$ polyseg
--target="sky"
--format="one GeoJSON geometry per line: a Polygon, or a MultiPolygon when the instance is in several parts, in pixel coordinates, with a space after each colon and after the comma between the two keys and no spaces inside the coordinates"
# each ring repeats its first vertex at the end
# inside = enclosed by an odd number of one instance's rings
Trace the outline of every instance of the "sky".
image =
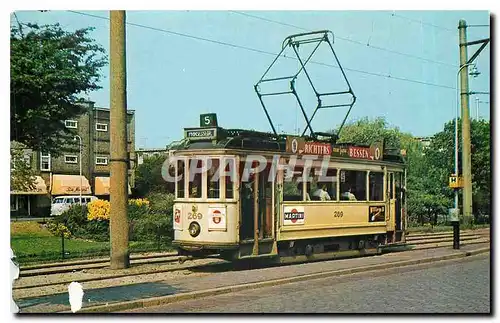
{"type": "MultiPolygon", "coordinates": [[[[183,128],[199,126],[199,114],[212,112],[217,114],[219,126],[226,128],[241,128],[268,131],[272,130],[253,88],[280,50],[282,41],[289,35],[306,31],[329,30],[335,35],[333,47],[350,83],[357,100],[348,117],[347,122],[366,117],[384,117],[390,125],[417,136],[429,136],[441,131],[445,123],[455,118],[456,104],[456,79],[459,62],[458,37],[458,20],[465,19],[468,25],[490,25],[489,11],[449,11],[127,11],[127,92],[128,108],[136,111],[136,148],[162,148],[172,141],[182,139],[183,128]]],[[[20,23],[59,24],[68,31],[91,26],[96,28],[90,35],[109,52],[109,11],[16,11],[20,23]]],[[[264,101],[279,132],[292,133],[303,130],[305,122],[293,97],[280,97],[264,101]]],[[[311,60],[332,66],[310,64],[311,74],[315,77],[313,81],[322,91],[342,90],[345,85],[333,56],[327,47],[321,47],[311,60]]],[[[480,76],[469,79],[470,91],[490,92],[490,44],[476,60],[480,76]]],[[[347,109],[319,111],[313,122],[314,131],[326,131],[337,127],[346,115],[347,109]]],[[[100,107],[109,107],[109,66],[103,69],[102,89],[90,94],[89,98],[100,107]]],[[[283,58],[278,61],[274,76],[292,75],[299,65],[295,59],[283,58]]],[[[303,94],[305,109],[310,116],[316,105],[316,101],[304,81],[298,80],[299,94],[303,94]]],[[[478,27],[467,28],[469,41],[490,37],[490,28],[478,27]]],[[[486,119],[490,118],[489,95],[479,95],[479,115],[486,119]]],[[[476,117],[476,96],[472,95],[470,100],[471,116],[476,117]]],[[[478,46],[468,48],[470,57],[478,46]]],[[[303,45],[303,55],[308,53],[307,45],[303,45]]],[[[17,22],[11,14],[11,24],[17,22]]]]}

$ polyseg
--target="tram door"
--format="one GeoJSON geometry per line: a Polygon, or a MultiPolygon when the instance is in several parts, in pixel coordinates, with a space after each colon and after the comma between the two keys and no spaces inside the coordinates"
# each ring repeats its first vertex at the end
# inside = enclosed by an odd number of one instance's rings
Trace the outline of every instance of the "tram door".
{"type": "MultiPolygon", "coordinates": [[[[394,180],[395,174],[392,172],[388,172],[387,175],[387,195],[389,203],[389,207],[387,219],[387,224],[386,229],[390,232],[395,230],[395,204],[396,204],[394,188],[394,180]]],[[[389,238],[389,242],[392,242],[392,238],[390,236],[389,238]]]]}
{"type": "Polygon", "coordinates": [[[401,231],[402,229],[402,215],[403,199],[402,180],[403,180],[401,172],[396,172],[395,175],[395,230],[397,231],[401,231]]]}
{"type": "Polygon", "coordinates": [[[272,181],[269,180],[269,175],[271,164],[269,163],[265,170],[260,172],[258,181],[259,185],[258,195],[259,219],[259,237],[260,239],[272,237],[272,215],[273,211],[272,196],[272,187],[274,180],[272,181]]]}
{"type": "MultiPolygon", "coordinates": [[[[256,191],[256,186],[255,175],[250,174],[248,181],[242,181],[240,186],[241,190],[240,195],[241,215],[239,232],[240,240],[248,240],[254,238],[254,218],[255,202],[257,198],[256,191]]],[[[244,177],[242,176],[245,164],[244,162],[240,162],[240,175],[239,177],[241,181],[244,177]]]]}
{"type": "MultiPolygon", "coordinates": [[[[269,176],[270,167],[266,167],[266,169],[257,173],[251,171],[247,182],[242,182],[240,186],[241,188],[241,211],[240,240],[252,240],[257,235],[258,239],[268,238],[272,236],[272,188],[273,182],[268,180],[269,176]],[[257,233],[255,229],[257,227],[257,233]]],[[[240,167],[244,167],[244,163],[241,163],[240,167]]]]}

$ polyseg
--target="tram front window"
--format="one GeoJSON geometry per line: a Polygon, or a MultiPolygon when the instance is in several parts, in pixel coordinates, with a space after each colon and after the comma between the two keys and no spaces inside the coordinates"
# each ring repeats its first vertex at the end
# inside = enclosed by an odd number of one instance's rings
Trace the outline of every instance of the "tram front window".
{"type": "Polygon", "coordinates": [[[184,185],[185,183],[184,160],[178,160],[177,163],[177,198],[185,198],[185,192],[184,185]]]}
{"type": "Polygon", "coordinates": [[[192,198],[201,198],[202,194],[202,175],[199,171],[202,167],[202,160],[200,159],[192,159],[189,166],[190,166],[190,171],[189,169],[190,174],[189,189],[189,197],[192,198]]]}
{"type": "Polygon", "coordinates": [[[219,163],[220,165],[219,159],[209,159],[208,162],[211,166],[207,173],[207,181],[206,185],[207,185],[208,198],[220,198],[220,180],[219,176],[215,176],[216,174],[219,170],[219,163]]]}
{"type": "Polygon", "coordinates": [[[228,174],[230,171],[233,176],[229,175],[225,175],[225,188],[226,192],[225,193],[225,197],[226,199],[230,199],[234,198],[233,183],[236,177],[235,174],[236,171],[235,166],[235,160],[233,159],[226,159],[225,173],[228,174]]]}

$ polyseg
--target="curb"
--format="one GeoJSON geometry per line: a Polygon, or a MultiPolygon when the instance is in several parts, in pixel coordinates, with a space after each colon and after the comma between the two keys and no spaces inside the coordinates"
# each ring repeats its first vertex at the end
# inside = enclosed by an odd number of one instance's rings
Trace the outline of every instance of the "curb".
{"type": "MultiPolygon", "coordinates": [[[[489,247],[469,251],[441,256],[402,261],[392,262],[381,264],[344,269],[304,275],[267,281],[215,288],[211,289],[157,297],[116,303],[105,305],[101,305],[83,308],[76,313],[99,313],[112,312],[131,309],[149,307],[167,304],[185,300],[190,300],[208,296],[212,296],[245,290],[269,287],[306,280],[320,279],[335,276],[339,276],[364,272],[416,265],[463,258],[491,251],[489,247]]],[[[60,313],[70,313],[67,310],[60,313]]]]}

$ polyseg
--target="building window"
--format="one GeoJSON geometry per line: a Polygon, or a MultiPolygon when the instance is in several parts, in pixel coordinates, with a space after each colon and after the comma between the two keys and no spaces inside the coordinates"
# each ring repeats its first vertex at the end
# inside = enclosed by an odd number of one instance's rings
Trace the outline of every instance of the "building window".
{"type": "Polygon", "coordinates": [[[64,156],[65,160],[65,163],[69,163],[74,164],[78,163],[78,157],[74,155],[66,155],[64,156]]]}
{"type": "Polygon", "coordinates": [[[41,152],[40,155],[40,170],[43,171],[50,171],[51,169],[51,158],[50,153],[45,153],[41,152]]]}
{"type": "Polygon", "coordinates": [[[65,126],[66,128],[77,129],[78,123],[77,121],[73,120],[65,120],[65,126]]]}
{"type": "Polygon", "coordinates": [[[18,196],[16,195],[10,195],[10,210],[13,211],[17,211],[18,209],[18,196]]]}
{"type": "Polygon", "coordinates": [[[96,130],[98,131],[107,132],[108,130],[108,124],[102,123],[96,123],[96,130]]]}
{"type": "Polygon", "coordinates": [[[106,157],[96,157],[96,165],[108,165],[108,158],[106,157]]]}

